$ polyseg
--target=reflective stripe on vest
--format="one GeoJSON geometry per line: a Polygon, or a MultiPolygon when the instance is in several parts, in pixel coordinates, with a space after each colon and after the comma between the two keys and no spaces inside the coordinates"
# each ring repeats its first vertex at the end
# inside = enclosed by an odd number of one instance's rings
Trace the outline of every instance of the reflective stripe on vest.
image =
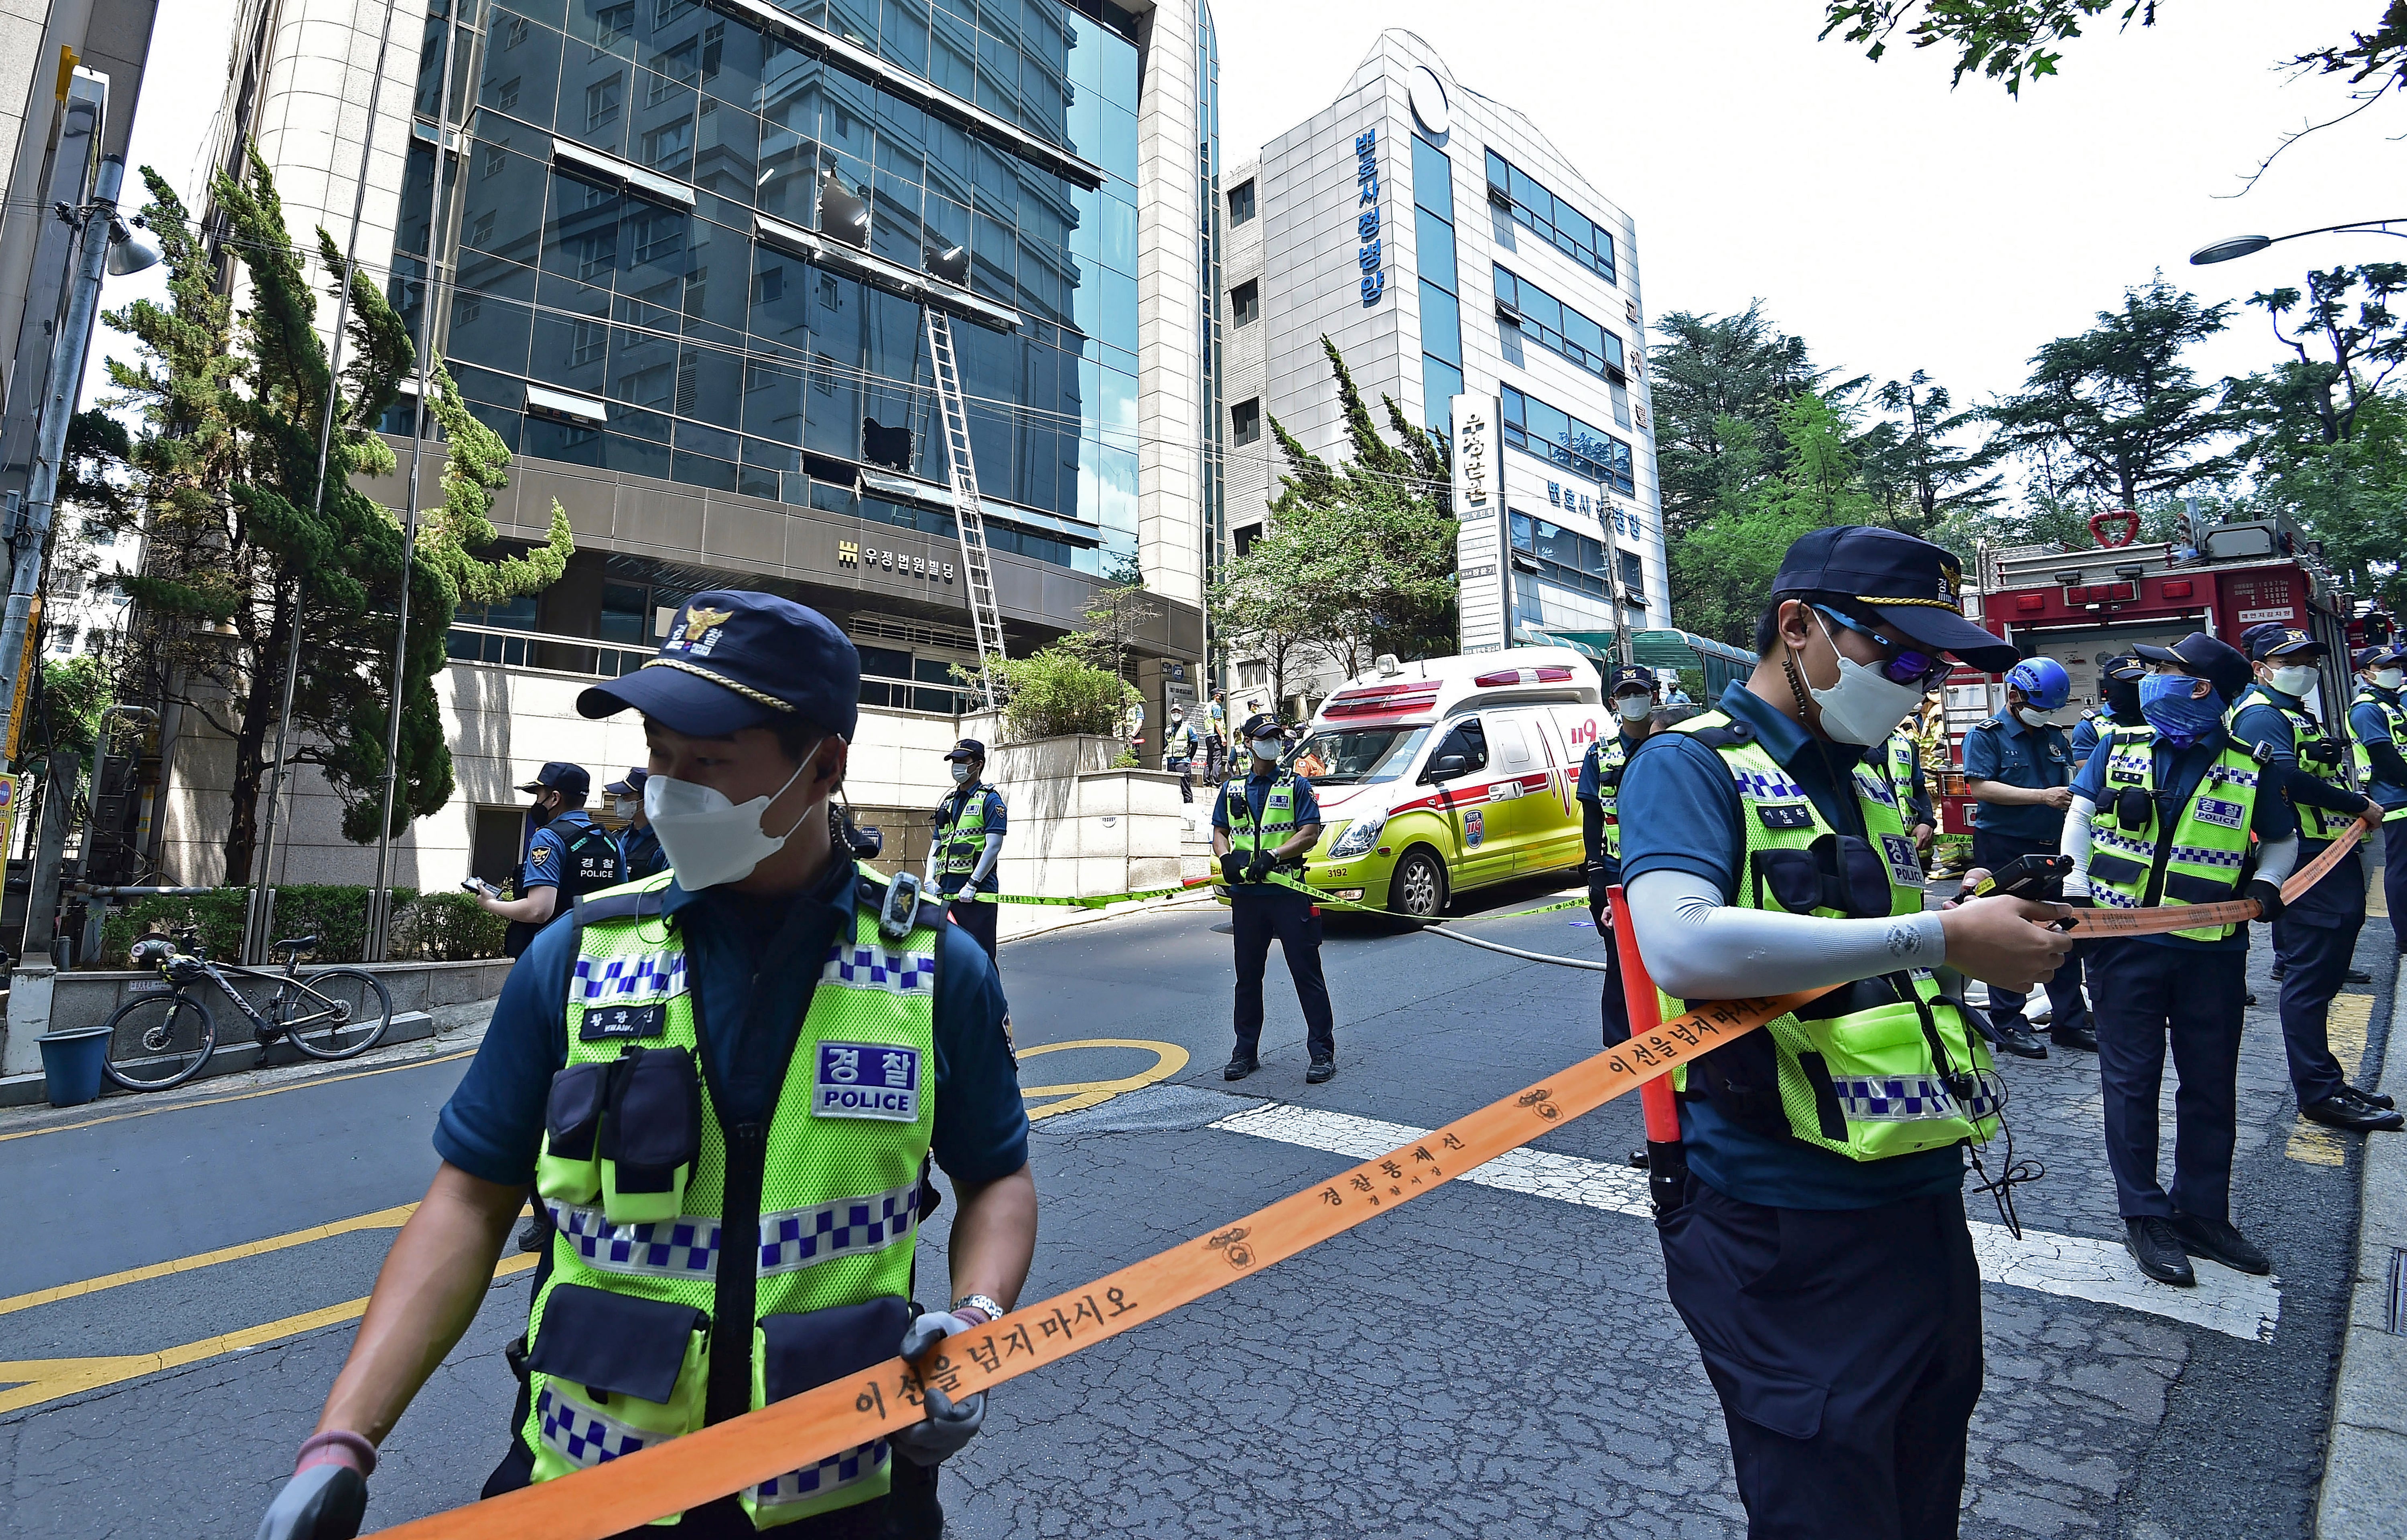
{"type": "Polygon", "coordinates": [[[953,805],[952,798],[940,805],[938,822],[933,838],[943,855],[938,869],[941,875],[967,877],[974,872],[984,850],[988,799],[997,794],[982,784],[964,792],[958,820],[948,825],[942,821],[943,808],[953,805]]]}
{"type": "MultiPolygon", "coordinates": [[[[852,931],[832,939],[765,1134],[750,1332],[712,1329],[724,1249],[728,1147],[705,1078],[697,1086],[699,1143],[672,1215],[615,1223],[608,1211],[617,1193],[603,1149],[624,1148],[627,1130],[595,1137],[586,1160],[555,1151],[548,1125],[536,1186],[555,1222],[549,1273],[530,1311],[531,1405],[520,1434],[534,1455],[534,1480],[553,1479],[694,1430],[704,1423],[713,1351],[751,1349],[752,1407],[804,1389],[761,1360],[762,1321],[909,1294],[920,1177],[933,1124],[933,1006],[937,930],[923,925],[898,943],[881,934],[875,908],[856,903],[852,931]],[[675,1384],[664,1403],[645,1399],[623,1381],[636,1364],[675,1384]],[[581,1381],[577,1372],[590,1358],[603,1384],[581,1381]]],[[[566,1005],[570,1067],[616,1065],[626,1049],[702,1049],[680,927],[656,917],[592,922],[582,928],[566,1005]]],[[[890,1487],[890,1452],[882,1439],[778,1476],[739,1495],[758,1529],[880,1498],[890,1487]]],[[[657,892],[671,880],[666,874],[613,891],[657,892]]],[[[547,1124],[565,1115],[555,1097],[547,1124]]]]}
{"type": "MultiPolygon", "coordinates": [[[[2407,708],[2397,702],[2385,700],[2369,687],[2359,686],[2350,705],[2371,704],[2382,713],[2394,746],[2407,755],[2407,708]]],[[[2352,760],[2360,785],[2370,788],[2377,780],[2367,747],[2359,741],[2354,720],[2346,720],[2352,760]]],[[[2407,818],[2407,805],[2386,812],[2385,823],[2407,818]]]]}
{"type": "MultiPolygon", "coordinates": [[[[2232,897],[2238,890],[2259,782],[2257,767],[2249,753],[2228,740],[2169,829],[2154,779],[2154,737],[2118,734],[2100,747],[2109,754],[2102,779],[2103,794],[2093,820],[2089,880],[2094,903],[2127,909],[2206,904],[2232,897]],[[2148,798],[2149,823],[2137,828],[2124,826],[2119,814],[2120,792],[2138,791],[2148,798]]],[[[2228,938],[2235,926],[2224,925],[2172,932],[2189,940],[2214,941],[2228,938]]]]}
{"type": "MultiPolygon", "coordinates": [[[[1865,1162],[1994,1137],[2003,1094],[1985,1040],[1970,1029],[1959,1004],[1944,996],[1930,969],[1882,976],[1907,998],[1816,1022],[1786,1014],[1766,1025],[1775,1050],[1780,1098],[1789,1135],[1799,1141],[1865,1162]]],[[[1781,909],[1764,888],[1759,856],[1770,852],[1805,852],[1836,830],[1759,741],[1715,744],[1739,792],[1745,851],[1735,907],[1781,909]]],[[[1891,914],[1918,913],[1923,908],[1923,877],[1885,768],[1858,764],[1852,779],[1868,841],[1887,870],[1891,914]]],[[[1716,711],[1672,727],[1673,732],[1728,727],[1729,714],[1716,711]]],[[[1667,1018],[1688,1008],[1666,995],[1662,1002],[1667,1018]]],[[[1838,918],[1839,911],[1816,907],[1810,913],[1838,918]]]]}
{"type": "MultiPolygon", "coordinates": [[[[2292,729],[2294,751],[2309,740],[2326,737],[2319,721],[2300,705],[2286,705],[2273,699],[2266,687],[2258,684],[2243,696],[2234,710],[2234,718],[2253,701],[2259,701],[2280,713],[2292,729]]],[[[2326,810],[2293,804],[2304,839],[2327,843],[2349,827],[2353,819],[2326,810]]],[[[2346,774],[2337,764],[2328,768],[2312,766],[2300,755],[2295,768],[2323,784],[2353,792],[2346,774]]]]}
{"type": "Polygon", "coordinates": [[[1885,745],[1886,769],[1892,791],[1902,814],[1911,803],[1917,761],[1917,751],[1915,742],[1901,729],[1891,735],[1885,745]]]}
{"type": "Polygon", "coordinates": [[[1294,817],[1296,777],[1292,771],[1280,770],[1266,792],[1260,823],[1257,827],[1244,778],[1231,780],[1225,787],[1228,807],[1229,835],[1232,851],[1249,854],[1257,850],[1275,850],[1293,835],[1296,826],[1294,817]]]}

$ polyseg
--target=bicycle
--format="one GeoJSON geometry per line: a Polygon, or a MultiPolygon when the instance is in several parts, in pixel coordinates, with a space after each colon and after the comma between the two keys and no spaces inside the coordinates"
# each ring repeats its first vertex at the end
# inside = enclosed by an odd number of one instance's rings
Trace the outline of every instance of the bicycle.
{"type": "Polygon", "coordinates": [[[166,993],[143,994],[121,1006],[105,1024],[111,1036],[104,1069],[110,1081],[131,1091],[158,1091],[179,1085],[199,1072],[215,1048],[218,1022],[198,991],[203,983],[213,983],[251,1024],[262,1049],[281,1038],[311,1059],[330,1061],[352,1058],[376,1045],[389,1027],[392,1014],[388,987],[364,970],[340,968],[300,973],[300,955],[316,949],[319,938],[312,936],[278,940],[271,951],[288,955],[282,971],[211,962],[196,927],[183,927],[170,937],[148,936],[132,949],[135,967],[155,967],[169,986],[166,993]],[[235,978],[275,984],[264,1010],[253,1006],[232,982],[235,978]]]}

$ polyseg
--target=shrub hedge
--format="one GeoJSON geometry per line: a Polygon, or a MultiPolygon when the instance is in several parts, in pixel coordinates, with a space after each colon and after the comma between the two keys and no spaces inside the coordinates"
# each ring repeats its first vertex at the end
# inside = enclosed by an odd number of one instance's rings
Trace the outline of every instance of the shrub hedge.
{"type": "MultiPolygon", "coordinates": [[[[500,956],[506,922],[482,911],[467,894],[455,892],[420,893],[414,888],[395,887],[391,954],[394,961],[449,961],[500,956]]],[[[84,965],[97,968],[122,968],[133,942],[146,933],[196,925],[211,956],[222,960],[237,957],[249,889],[225,887],[198,897],[147,897],[109,911],[101,955],[84,965]]],[[[278,936],[318,935],[321,941],[312,960],[325,963],[358,962],[364,948],[369,887],[358,884],[293,884],[278,889],[278,936]]]]}

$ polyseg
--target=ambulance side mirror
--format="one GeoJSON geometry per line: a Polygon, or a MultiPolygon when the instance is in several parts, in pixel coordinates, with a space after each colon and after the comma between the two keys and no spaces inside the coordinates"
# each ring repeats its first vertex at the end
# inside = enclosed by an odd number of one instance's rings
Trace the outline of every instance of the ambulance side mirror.
{"type": "Polygon", "coordinates": [[[1441,783],[1460,777],[1466,773],[1466,760],[1462,755],[1446,755],[1437,758],[1426,769],[1421,779],[1425,783],[1441,783]]]}

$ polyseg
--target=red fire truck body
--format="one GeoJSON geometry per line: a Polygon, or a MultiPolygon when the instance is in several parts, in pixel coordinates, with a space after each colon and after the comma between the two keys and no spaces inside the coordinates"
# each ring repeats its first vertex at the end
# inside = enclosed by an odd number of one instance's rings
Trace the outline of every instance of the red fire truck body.
{"type": "MultiPolygon", "coordinates": [[[[2072,678],[2072,700],[2054,719],[2070,727],[2084,711],[2101,708],[2099,660],[2142,643],[2163,646],[2200,629],[2238,646],[2243,631],[2268,620],[2305,630],[2329,646],[2318,691],[2307,700],[2326,725],[2336,726],[2352,691],[2347,648],[2353,606],[2310,544],[2285,522],[2264,521],[2209,526],[2194,552],[2158,544],[2068,550],[2054,546],[1985,547],[1979,555],[1978,596],[1967,598],[1967,614],[2028,656],[2044,655],[2061,662],[2072,678]]],[[[2003,677],[1958,668],[1945,689],[1950,758],[1936,788],[1943,832],[1970,834],[1976,804],[1965,794],[1961,767],[1962,734],[2004,705],[2003,677]]]]}

